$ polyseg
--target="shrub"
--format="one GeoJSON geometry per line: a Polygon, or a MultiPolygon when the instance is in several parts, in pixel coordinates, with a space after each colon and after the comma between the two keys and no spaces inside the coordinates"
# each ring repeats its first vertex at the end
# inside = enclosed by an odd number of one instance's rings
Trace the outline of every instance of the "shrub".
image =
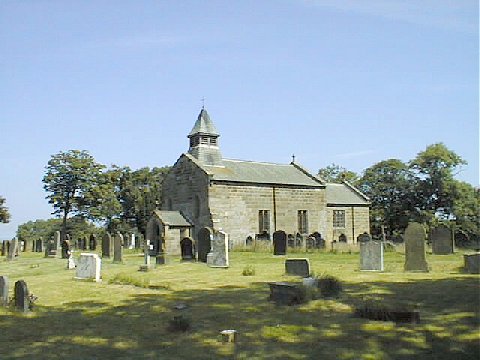
{"type": "Polygon", "coordinates": [[[333,276],[327,275],[323,275],[317,278],[317,286],[320,291],[321,297],[337,297],[341,293],[342,289],[342,284],[340,280],[333,276]]]}
{"type": "Polygon", "coordinates": [[[244,276],[254,276],[255,274],[255,269],[252,265],[248,265],[243,269],[242,274],[244,276]]]}

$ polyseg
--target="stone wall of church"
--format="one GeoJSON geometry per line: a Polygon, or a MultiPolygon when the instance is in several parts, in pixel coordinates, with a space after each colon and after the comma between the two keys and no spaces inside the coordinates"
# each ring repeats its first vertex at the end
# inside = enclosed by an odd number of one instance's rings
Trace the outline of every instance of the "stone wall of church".
{"type": "Polygon", "coordinates": [[[212,227],[212,223],[208,201],[208,197],[209,179],[206,173],[194,163],[191,159],[183,154],[174,165],[164,181],[163,186],[163,193],[162,210],[171,210],[180,211],[194,226],[190,235],[195,239],[198,231],[203,227],[212,227]]]}
{"type": "Polygon", "coordinates": [[[270,235],[276,230],[283,230],[288,233],[295,234],[298,230],[298,210],[307,210],[308,217],[309,233],[317,232],[324,233],[327,227],[326,216],[325,189],[321,188],[301,189],[296,189],[280,186],[276,187],[268,186],[214,182],[209,189],[210,207],[212,214],[213,229],[226,231],[230,236],[230,240],[234,246],[243,246],[247,237],[259,233],[259,210],[268,210],[270,219],[270,235]]]}
{"type": "Polygon", "coordinates": [[[339,237],[343,234],[347,237],[347,243],[356,243],[357,236],[365,232],[370,233],[369,207],[365,206],[347,206],[343,207],[337,206],[327,207],[327,230],[325,238],[327,242],[331,243],[333,240],[339,241],[339,237]],[[333,222],[334,212],[339,210],[345,212],[345,227],[334,227],[333,222]]]}

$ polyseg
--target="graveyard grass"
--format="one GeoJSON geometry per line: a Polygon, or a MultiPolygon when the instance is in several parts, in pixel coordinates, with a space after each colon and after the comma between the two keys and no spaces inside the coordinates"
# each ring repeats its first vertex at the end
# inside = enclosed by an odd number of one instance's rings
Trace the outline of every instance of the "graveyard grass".
{"type": "Polygon", "coordinates": [[[201,263],[180,262],[177,257],[149,272],[138,272],[143,256],[134,250],[126,250],[122,264],[102,259],[102,283],[74,280],[75,270],[66,270],[66,259],[45,259],[41,253],[22,253],[20,258],[9,262],[0,259],[0,275],[8,275],[11,297],[15,281],[24,279],[31,293],[38,297],[32,312],[23,314],[4,308],[0,308],[0,359],[289,359],[478,359],[480,352],[480,320],[479,275],[462,274],[463,252],[441,256],[426,255],[431,269],[430,273],[407,273],[403,271],[404,255],[400,253],[386,252],[384,272],[359,272],[359,254],[301,253],[275,257],[269,252],[230,252],[230,269],[212,269],[201,263]],[[300,281],[296,278],[284,275],[284,260],[296,257],[308,257],[315,275],[334,275],[343,282],[343,293],[336,299],[317,299],[297,306],[277,306],[268,300],[270,281],[300,281]],[[352,315],[356,305],[360,306],[368,300],[392,309],[418,309],[422,321],[418,324],[398,324],[357,318],[352,315]],[[181,315],[190,321],[190,329],[185,332],[173,332],[168,326],[173,317],[181,315]],[[233,328],[239,332],[235,345],[221,342],[220,331],[233,328]],[[246,267],[254,268],[255,275],[243,277],[242,273],[246,267]]]}

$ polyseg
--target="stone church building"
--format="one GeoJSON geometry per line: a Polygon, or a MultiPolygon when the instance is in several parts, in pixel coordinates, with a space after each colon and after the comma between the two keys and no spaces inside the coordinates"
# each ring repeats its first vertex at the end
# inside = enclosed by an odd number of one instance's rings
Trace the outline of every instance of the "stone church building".
{"type": "Polygon", "coordinates": [[[357,236],[365,232],[369,232],[369,199],[349,183],[335,184],[326,183],[294,161],[288,164],[283,164],[225,159],[222,154],[219,142],[219,134],[205,109],[202,109],[189,135],[189,151],[181,155],[165,178],[163,185],[162,210],[155,211],[147,226],[147,238],[152,241],[157,249],[163,248],[169,255],[178,255],[182,252],[181,241],[189,236],[195,243],[199,231],[204,228],[228,233],[231,246],[245,246],[246,242],[254,239],[271,240],[274,231],[281,230],[292,236],[320,233],[327,244],[335,240],[350,243],[356,242],[357,236]]]}

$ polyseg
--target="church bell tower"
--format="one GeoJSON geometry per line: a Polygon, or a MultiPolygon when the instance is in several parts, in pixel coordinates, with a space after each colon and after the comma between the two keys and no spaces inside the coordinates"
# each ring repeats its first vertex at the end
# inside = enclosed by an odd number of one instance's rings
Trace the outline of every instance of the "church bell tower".
{"type": "Polygon", "coordinates": [[[218,143],[218,137],[220,136],[209,116],[206,110],[202,108],[195,124],[188,136],[190,140],[190,144],[188,152],[189,153],[205,165],[218,166],[223,166],[222,161],[222,155],[218,143]]]}

